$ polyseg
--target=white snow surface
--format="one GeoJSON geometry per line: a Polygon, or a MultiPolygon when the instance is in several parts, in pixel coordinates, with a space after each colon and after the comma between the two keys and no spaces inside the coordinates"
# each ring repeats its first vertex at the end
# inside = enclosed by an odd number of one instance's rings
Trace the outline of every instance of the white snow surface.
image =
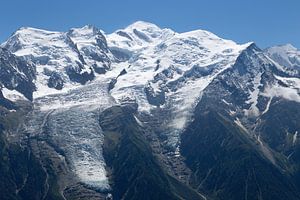
{"type": "Polygon", "coordinates": [[[5,98],[12,101],[22,100],[26,100],[26,97],[21,93],[15,90],[10,90],[6,88],[2,88],[2,90],[1,90],[4,97],[5,98]]]}
{"type": "Polygon", "coordinates": [[[259,94],[260,93],[259,88],[260,85],[261,87],[261,73],[260,73],[256,75],[253,82],[254,86],[253,90],[254,91],[250,92],[250,97],[248,101],[246,103],[251,105],[249,109],[245,111],[245,114],[248,115],[258,116],[260,113],[260,112],[257,106],[259,94]]]}
{"type": "Polygon", "coordinates": [[[295,144],[297,140],[298,135],[298,131],[296,131],[293,136],[293,144],[295,144]]]}
{"type": "Polygon", "coordinates": [[[273,98],[271,96],[268,101],[267,105],[265,109],[262,113],[262,115],[268,112],[273,98]]]}
{"type": "Polygon", "coordinates": [[[249,134],[249,131],[247,129],[242,123],[239,118],[236,118],[234,121],[236,124],[237,125],[244,131],[245,131],[245,133],[249,134]]]}

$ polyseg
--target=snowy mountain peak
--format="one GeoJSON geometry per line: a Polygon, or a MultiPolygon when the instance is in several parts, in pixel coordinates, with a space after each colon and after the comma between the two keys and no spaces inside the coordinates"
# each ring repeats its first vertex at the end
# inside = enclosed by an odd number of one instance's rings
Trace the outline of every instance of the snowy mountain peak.
{"type": "Polygon", "coordinates": [[[148,30],[148,31],[155,30],[161,30],[161,28],[154,24],[149,22],[141,21],[137,21],[133,23],[126,27],[125,30],[131,30],[129,29],[134,30],[132,29],[145,30],[143,31],[148,30]]]}
{"type": "Polygon", "coordinates": [[[221,40],[221,38],[214,34],[208,31],[199,29],[197,30],[195,30],[181,33],[182,36],[189,37],[195,37],[200,39],[201,38],[208,38],[217,39],[221,40]]]}
{"type": "Polygon", "coordinates": [[[20,28],[12,35],[19,34],[34,33],[39,34],[50,35],[48,34],[60,33],[57,31],[53,31],[45,30],[40,28],[28,27],[22,27],[20,28]]]}
{"type": "Polygon", "coordinates": [[[298,50],[298,49],[291,44],[287,44],[283,45],[280,45],[271,47],[267,49],[268,52],[273,53],[282,53],[282,54],[284,53],[293,54],[299,51],[298,50]]]}
{"type": "Polygon", "coordinates": [[[297,51],[297,48],[292,45],[293,44],[287,43],[289,44],[281,45],[280,47],[287,50],[292,51],[297,51]]]}
{"type": "Polygon", "coordinates": [[[109,41],[109,46],[113,48],[120,49],[134,50],[145,47],[150,45],[159,43],[171,37],[175,34],[175,32],[169,29],[162,29],[155,25],[147,22],[139,21],[130,25],[123,29],[118,30],[111,34],[107,35],[108,43],[109,41]]]}
{"type": "Polygon", "coordinates": [[[8,39],[8,40],[1,45],[2,46],[8,49],[13,52],[15,52],[19,50],[25,46],[30,45],[33,43],[43,41],[50,40],[55,37],[55,38],[59,38],[61,39],[65,37],[59,32],[49,31],[48,31],[40,29],[28,27],[23,27],[19,29],[8,39]]]}
{"type": "Polygon", "coordinates": [[[70,29],[68,33],[72,38],[76,38],[89,39],[98,35],[102,36],[104,39],[104,37],[101,30],[92,25],[86,25],[80,28],[74,28],[70,29]]]}

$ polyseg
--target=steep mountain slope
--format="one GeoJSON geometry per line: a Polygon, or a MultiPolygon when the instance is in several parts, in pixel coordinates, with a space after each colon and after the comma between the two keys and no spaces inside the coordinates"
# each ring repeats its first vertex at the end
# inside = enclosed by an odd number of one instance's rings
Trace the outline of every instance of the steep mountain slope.
{"type": "Polygon", "coordinates": [[[151,147],[147,144],[143,127],[139,124],[138,120],[134,115],[135,111],[132,105],[128,105],[124,107],[111,107],[103,112],[100,117],[100,125],[103,129],[105,133],[104,149],[108,165],[111,169],[113,174],[111,178],[113,182],[113,197],[117,199],[200,199],[205,199],[202,195],[197,193],[191,188],[181,183],[177,180],[166,174],[154,157],[151,147]]]}
{"type": "MultiPolygon", "coordinates": [[[[194,173],[192,180],[199,191],[209,191],[217,199],[300,199],[297,186],[298,181],[294,182],[292,177],[299,176],[292,170],[294,161],[289,161],[288,155],[285,151],[290,150],[291,142],[286,135],[288,130],[295,134],[299,127],[295,124],[299,124],[299,115],[293,112],[300,108],[299,97],[295,88],[282,84],[278,74],[284,73],[278,65],[271,60],[258,48],[253,44],[242,52],[233,66],[216,77],[204,91],[201,100],[198,104],[194,113],[194,121],[190,124],[182,135],[182,153],[187,159],[188,164],[194,173]],[[284,110],[280,104],[288,105],[284,110]],[[278,114],[274,113],[273,109],[278,110],[278,114]],[[290,96],[291,92],[295,96],[290,96]]],[[[296,134],[294,142],[298,141],[296,134]]]]}
{"type": "Polygon", "coordinates": [[[182,137],[182,153],[187,159],[188,164],[194,172],[191,181],[194,187],[201,191],[206,191],[215,199],[299,199],[299,193],[296,187],[290,179],[288,173],[284,173],[276,168],[269,160],[265,158],[263,154],[259,149],[259,144],[254,142],[247,133],[229,119],[211,110],[199,112],[195,119],[186,130],[182,137]]]}
{"type": "Polygon", "coordinates": [[[1,110],[1,154],[1,173],[6,175],[0,183],[0,194],[9,195],[8,199],[258,199],[299,199],[300,179],[299,138],[300,83],[298,69],[298,50],[289,46],[272,48],[262,51],[253,43],[240,45],[203,30],[179,33],[145,22],[139,21],[108,35],[93,26],[70,29],[67,33],[28,28],[20,28],[1,46],[0,53],[1,110]],[[24,168],[16,164],[19,159],[24,168]],[[35,169],[38,173],[34,174],[29,168],[35,169]]]}
{"type": "Polygon", "coordinates": [[[31,62],[27,62],[22,59],[17,57],[10,52],[6,49],[0,47],[0,79],[1,87],[6,89],[1,89],[3,95],[9,99],[9,94],[13,93],[8,90],[15,90],[22,98],[23,94],[27,99],[32,100],[33,93],[35,89],[34,81],[36,77],[35,70],[35,66],[31,62]]]}

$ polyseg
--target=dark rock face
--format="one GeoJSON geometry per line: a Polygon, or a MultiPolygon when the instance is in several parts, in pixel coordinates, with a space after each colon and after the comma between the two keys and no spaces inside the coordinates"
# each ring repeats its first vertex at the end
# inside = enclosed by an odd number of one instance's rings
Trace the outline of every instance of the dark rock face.
{"type": "MultiPolygon", "coordinates": [[[[17,124],[24,120],[24,115],[31,109],[27,110],[18,110],[12,113],[0,107],[1,112],[0,121],[0,173],[1,177],[0,186],[1,199],[5,199],[9,200],[16,199],[42,199],[45,195],[46,188],[45,185],[46,176],[40,162],[39,158],[32,154],[31,149],[30,143],[26,145],[22,146],[17,143],[8,142],[4,132],[8,130],[15,134],[17,130],[16,125],[17,124]]],[[[53,198],[52,194],[49,194],[49,198],[53,198]]]]}
{"type": "MultiPolygon", "coordinates": [[[[295,140],[293,144],[293,137],[296,132],[300,129],[300,123],[299,125],[300,117],[300,104],[296,102],[291,102],[283,100],[274,99],[270,107],[270,109],[266,114],[262,116],[261,120],[263,121],[258,129],[261,131],[263,139],[267,142],[270,146],[278,151],[283,152],[288,156],[288,153],[292,151],[294,145],[295,147],[299,141],[295,140]]],[[[299,138],[294,138],[297,139],[299,138]]]]}
{"type": "Polygon", "coordinates": [[[145,91],[148,102],[152,105],[159,106],[164,104],[165,102],[165,93],[164,91],[154,92],[154,89],[150,86],[152,85],[147,85],[149,86],[145,87],[144,91],[145,91]]]}
{"type": "Polygon", "coordinates": [[[108,86],[108,91],[112,90],[115,86],[115,85],[117,82],[119,77],[126,74],[127,73],[126,69],[123,69],[116,78],[113,78],[110,82],[108,86]]]}
{"type": "Polygon", "coordinates": [[[54,88],[58,90],[61,90],[63,87],[64,83],[63,79],[60,74],[56,72],[52,72],[48,81],[48,87],[50,88],[54,88]]]}
{"type": "Polygon", "coordinates": [[[67,73],[71,81],[76,82],[83,84],[84,84],[89,81],[93,80],[95,76],[92,69],[91,72],[84,72],[78,71],[73,68],[69,68],[67,71],[67,73]]]}
{"type": "Polygon", "coordinates": [[[96,65],[92,65],[93,70],[97,73],[100,74],[105,74],[108,68],[106,65],[100,66],[99,66],[95,64],[96,65]]]}
{"type": "Polygon", "coordinates": [[[300,169],[299,171],[300,157],[299,133],[300,127],[300,104],[296,102],[292,102],[278,99],[274,99],[271,104],[270,109],[266,114],[261,117],[261,122],[257,128],[261,134],[262,139],[275,151],[281,154],[292,170],[291,171],[292,176],[291,177],[294,181],[298,188],[300,188],[300,169]]]}
{"type": "Polygon", "coordinates": [[[117,62],[123,62],[129,60],[131,56],[131,54],[128,50],[128,52],[122,49],[114,48],[110,48],[110,50],[114,56],[117,60],[117,62]]]}
{"type": "Polygon", "coordinates": [[[122,31],[118,31],[117,34],[121,36],[125,37],[132,41],[133,40],[126,32],[122,31]]]}
{"type": "Polygon", "coordinates": [[[117,82],[117,78],[115,78],[111,80],[108,86],[108,91],[112,90],[115,86],[115,85],[117,82]]]}
{"type": "Polygon", "coordinates": [[[147,35],[140,31],[136,29],[133,30],[133,31],[135,35],[136,35],[141,39],[147,42],[151,41],[150,40],[150,39],[147,35]]]}
{"type": "MultiPolygon", "coordinates": [[[[109,53],[109,50],[105,36],[102,34],[100,30],[95,27],[89,25],[87,28],[92,30],[91,36],[90,34],[89,37],[94,37],[95,39],[95,46],[92,48],[88,46],[84,46],[78,49],[79,48],[75,45],[77,50],[78,50],[78,54],[82,56],[81,63],[86,64],[85,58],[93,61],[93,63],[90,63],[94,71],[99,74],[103,74],[108,70],[110,69],[111,61],[107,54],[109,53]],[[95,63],[101,63],[101,65],[97,64],[95,63]]],[[[76,37],[76,34],[73,28],[67,34],[71,39],[72,41],[72,38],[76,37]]]]}
{"type": "Polygon", "coordinates": [[[20,58],[18,58],[12,54],[7,50],[2,48],[0,48],[0,81],[3,86],[11,90],[15,89],[16,90],[23,94],[24,94],[24,96],[30,100],[32,100],[32,95],[35,90],[35,86],[33,82],[35,78],[35,66],[32,64],[20,58]]]}

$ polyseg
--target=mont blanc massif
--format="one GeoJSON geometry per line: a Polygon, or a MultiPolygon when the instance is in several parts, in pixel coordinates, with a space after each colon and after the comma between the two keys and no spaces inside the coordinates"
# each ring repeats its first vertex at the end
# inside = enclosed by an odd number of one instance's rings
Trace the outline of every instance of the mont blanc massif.
{"type": "Polygon", "coordinates": [[[100,200],[171,200],[175,199],[196,200],[300,200],[300,52],[290,44],[261,49],[254,43],[238,44],[230,40],[223,39],[208,31],[198,30],[180,33],[145,22],[139,21],[108,35],[98,28],[88,25],[81,28],[73,28],[66,32],[56,32],[26,27],[18,29],[0,47],[0,200],[100,200]]]}

